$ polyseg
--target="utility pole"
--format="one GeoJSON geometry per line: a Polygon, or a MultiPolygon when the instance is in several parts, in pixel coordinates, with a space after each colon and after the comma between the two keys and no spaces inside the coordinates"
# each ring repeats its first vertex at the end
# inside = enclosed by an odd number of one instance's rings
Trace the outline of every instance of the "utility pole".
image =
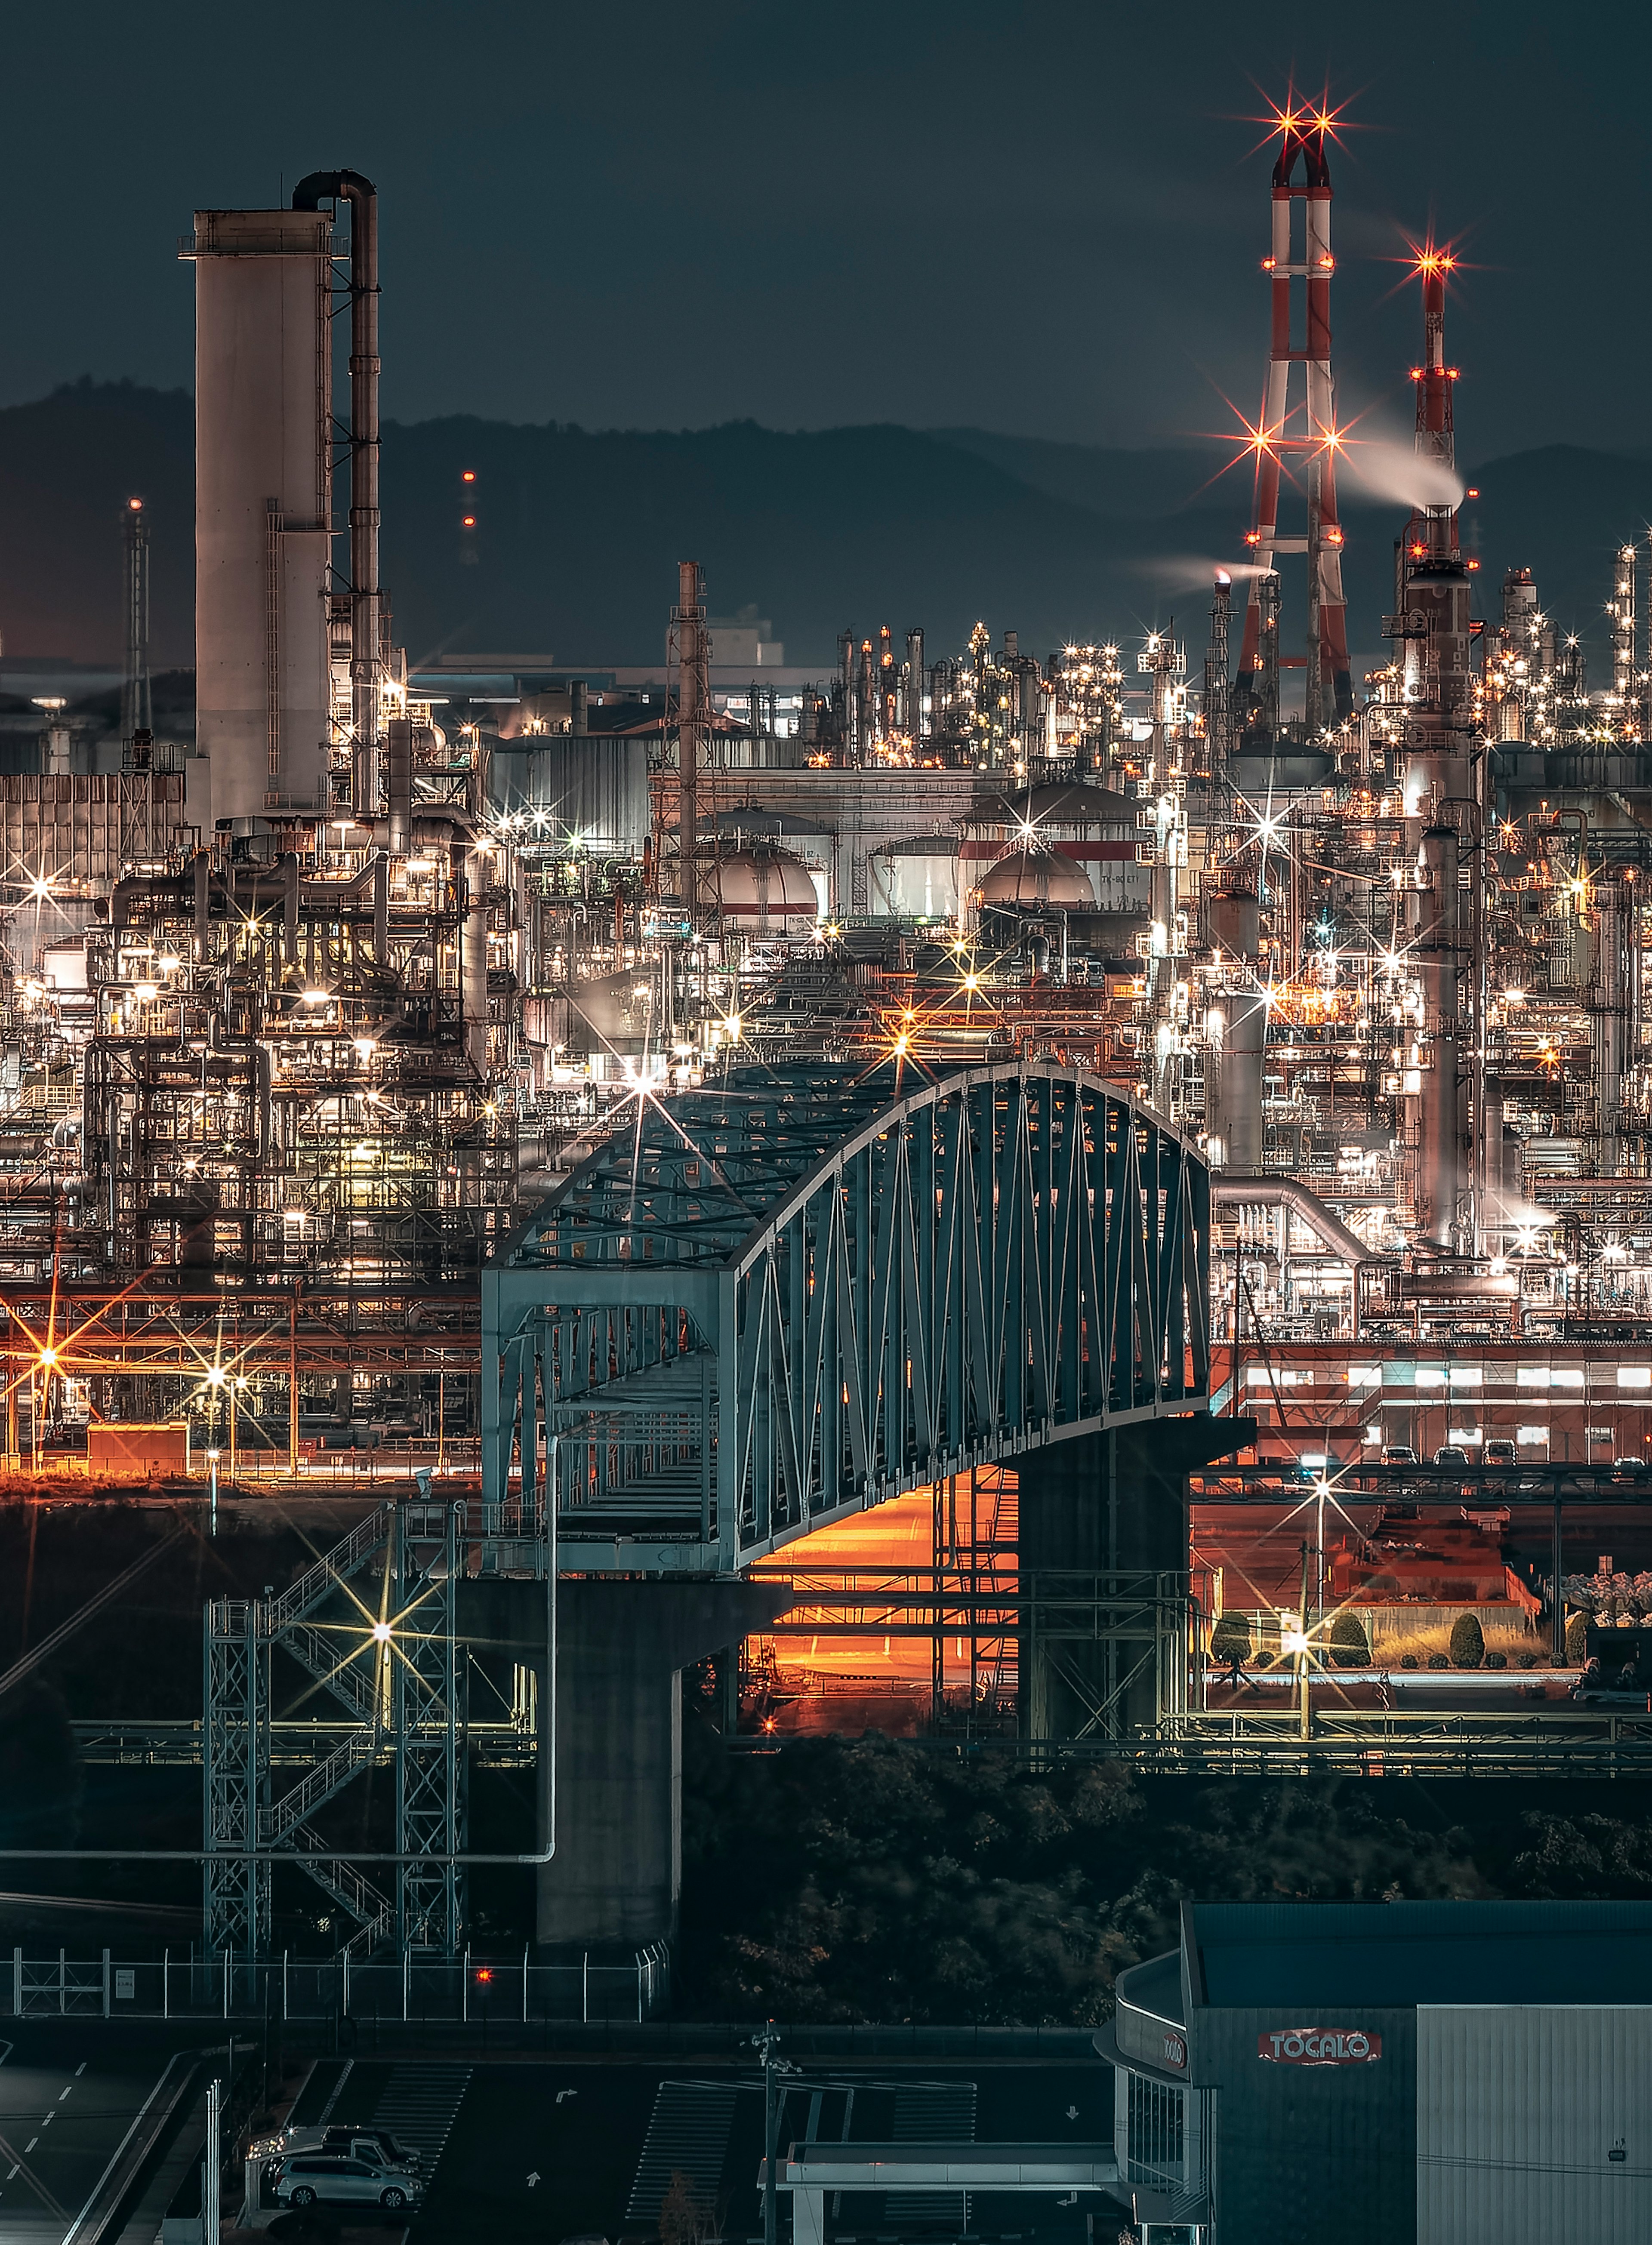
{"type": "Polygon", "coordinates": [[[204,2245],[217,2245],[221,2229],[222,2084],[216,2077],[210,2084],[207,2093],[207,2125],[204,2156],[201,2223],[204,2245]]]}
{"type": "Polygon", "coordinates": [[[764,2070],[765,2122],[764,2192],[763,2196],[764,2245],[778,2245],[777,2174],[779,2120],[785,2091],[785,2077],[795,2072],[793,2065],[777,2056],[780,2038],[772,2019],[752,2038],[751,2045],[761,2056],[764,2070]]]}

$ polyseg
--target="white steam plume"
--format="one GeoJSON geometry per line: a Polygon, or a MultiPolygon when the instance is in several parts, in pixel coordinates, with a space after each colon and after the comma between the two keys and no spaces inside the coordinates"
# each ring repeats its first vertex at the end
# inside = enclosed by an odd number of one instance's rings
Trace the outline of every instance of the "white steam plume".
{"type": "Polygon", "coordinates": [[[1397,441],[1355,439],[1348,441],[1339,453],[1340,472],[1349,474],[1375,497],[1413,507],[1458,506],[1465,497],[1465,485],[1454,470],[1439,462],[1419,455],[1409,446],[1397,441]]]}
{"type": "Polygon", "coordinates": [[[1173,590],[1195,587],[1209,588],[1219,573],[1237,583],[1267,573],[1256,562],[1219,560],[1200,555],[1173,555],[1143,558],[1138,565],[1142,573],[1173,590]]]}

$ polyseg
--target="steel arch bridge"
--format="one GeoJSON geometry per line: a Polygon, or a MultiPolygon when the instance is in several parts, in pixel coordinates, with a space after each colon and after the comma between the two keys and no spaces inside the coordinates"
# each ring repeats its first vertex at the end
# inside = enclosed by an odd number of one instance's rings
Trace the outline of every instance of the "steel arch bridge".
{"type": "Polygon", "coordinates": [[[533,1536],[550,1513],[568,1564],[581,1570],[731,1572],[819,1526],[928,1482],[1061,1440],[1207,1406],[1209,1171],[1193,1143],[1112,1085],[1051,1065],[989,1066],[914,1084],[913,1068],[745,1068],[717,1086],[663,1098],[640,1088],[610,1135],[522,1226],[483,1276],[483,1490],[486,1533],[533,1536]]]}

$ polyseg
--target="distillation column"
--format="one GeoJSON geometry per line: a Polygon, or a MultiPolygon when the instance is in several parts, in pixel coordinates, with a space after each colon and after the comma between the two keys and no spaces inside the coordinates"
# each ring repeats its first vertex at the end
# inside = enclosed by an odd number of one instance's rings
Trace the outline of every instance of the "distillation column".
{"type": "Polygon", "coordinates": [[[1472,1188],[1478,1116],[1472,1072],[1478,1064],[1482,1014],[1473,926],[1475,873],[1482,869],[1482,824],[1472,746],[1475,733],[1470,659],[1470,582],[1462,559],[1453,548],[1451,509],[1430,508],[1427,518],[1428,547],[1407,569],[1403,626],[1407,655],[1402,783],[1411,877],[1407,899],[1410,946],[1422,989],[1423,1007],[1408,1134],[1417,1151],[1412,1209],[1417,1244],[1425,1252],[1472,1256],[1478,1251],[1479,1216],[1472,1188]]]}
{"type": "Polygon", "coordinates": [[[1455,475],[1451,380],[1444,353],[1445,277],[1453,261],[1430,248],[1416,261],[1424,288],[1424,348],[1415,432],[1422,503],[1408,525],[1401,573],[1401,607],[1389,625],[1404,651],[1401,779],[1409,870],[1406,919],[1423,1002],[1414,1070],[1418,1088],[1407,1097],[1407,1135],[1415,1150],[1412,1213],[1417,1247],[1424,1254],[1472,1258],[1479,1252],[1485,1217],[1476,1190],[1485,1128],[1483,944],[1477,924],[1484,897],[1484,825],[1471,658],[1470,575],[1460,553],[1455,499],[1444,497],[1455,475]]]}
{"type": "Polygon", "coordinates": [[[1635,1028],[1638,1017],[1640,951],[1635,893],[1633,885],[1604,879],[1594,888],[1594,955],[1590,1004],[1596,1111],[1596,1166],[1600,1176],[1611,1177],[1625,1173],[1623,1130],[1626,1076],[1633,1065],[1635,1028]]]}
{"type": "Polygon", "coordinates": [[[1262,1105],[1267,1000],[1260,978],[1260,919],[1258,894],[1249,877],[1229,873],[1208,892],[1208,932],[1215,956],[1217,979],[1207,1012],[1207,1152],[1212,1166],[1245,1174],[1261,1173],[1263,1166],[1262,1105]]]}
{"type": "Polygon", "coordinates": [[[1187,967],[1186,914],[1182,903],[1187,856],[1182,697],[1176,682],[1186,665],[1174,637],[1172,631],[1151,635],[1138,665],[1150,678],[1151,738],[1148,743],[1147,783],[1155,790],[1155,852],[1149,881],[1149,941],[1146,996],[1151,1041],[1146,1089],[1152,1105],[1167,1119],[1177,1112],[1184,1038],[1187,967]]]}

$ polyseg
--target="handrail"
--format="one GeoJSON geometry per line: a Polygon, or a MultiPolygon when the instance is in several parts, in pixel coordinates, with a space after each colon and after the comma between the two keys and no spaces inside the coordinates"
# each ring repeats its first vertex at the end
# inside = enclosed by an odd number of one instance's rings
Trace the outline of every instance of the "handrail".
{"type": "Polygon", "coordinates": [[[316,1766],[303,1780],[269,1808],[260,1809],[260,1838],[267,1844],[281,1844],[307,1815],[321,1806],[377,1756],[382,1741],[377,1726],[351,1734],[323,1762],[316,1766]]]}
{"type": "Polygon", "coordinates": [[[272,1636],[283,1631],[301,1618],[334,1585],[355,1572],[391,1534],[394,1507],[384,1502],[351,1529],[343,1539],[280,1596],[262,1605],[262,1617],[266,1632],[272,1636]]]}

